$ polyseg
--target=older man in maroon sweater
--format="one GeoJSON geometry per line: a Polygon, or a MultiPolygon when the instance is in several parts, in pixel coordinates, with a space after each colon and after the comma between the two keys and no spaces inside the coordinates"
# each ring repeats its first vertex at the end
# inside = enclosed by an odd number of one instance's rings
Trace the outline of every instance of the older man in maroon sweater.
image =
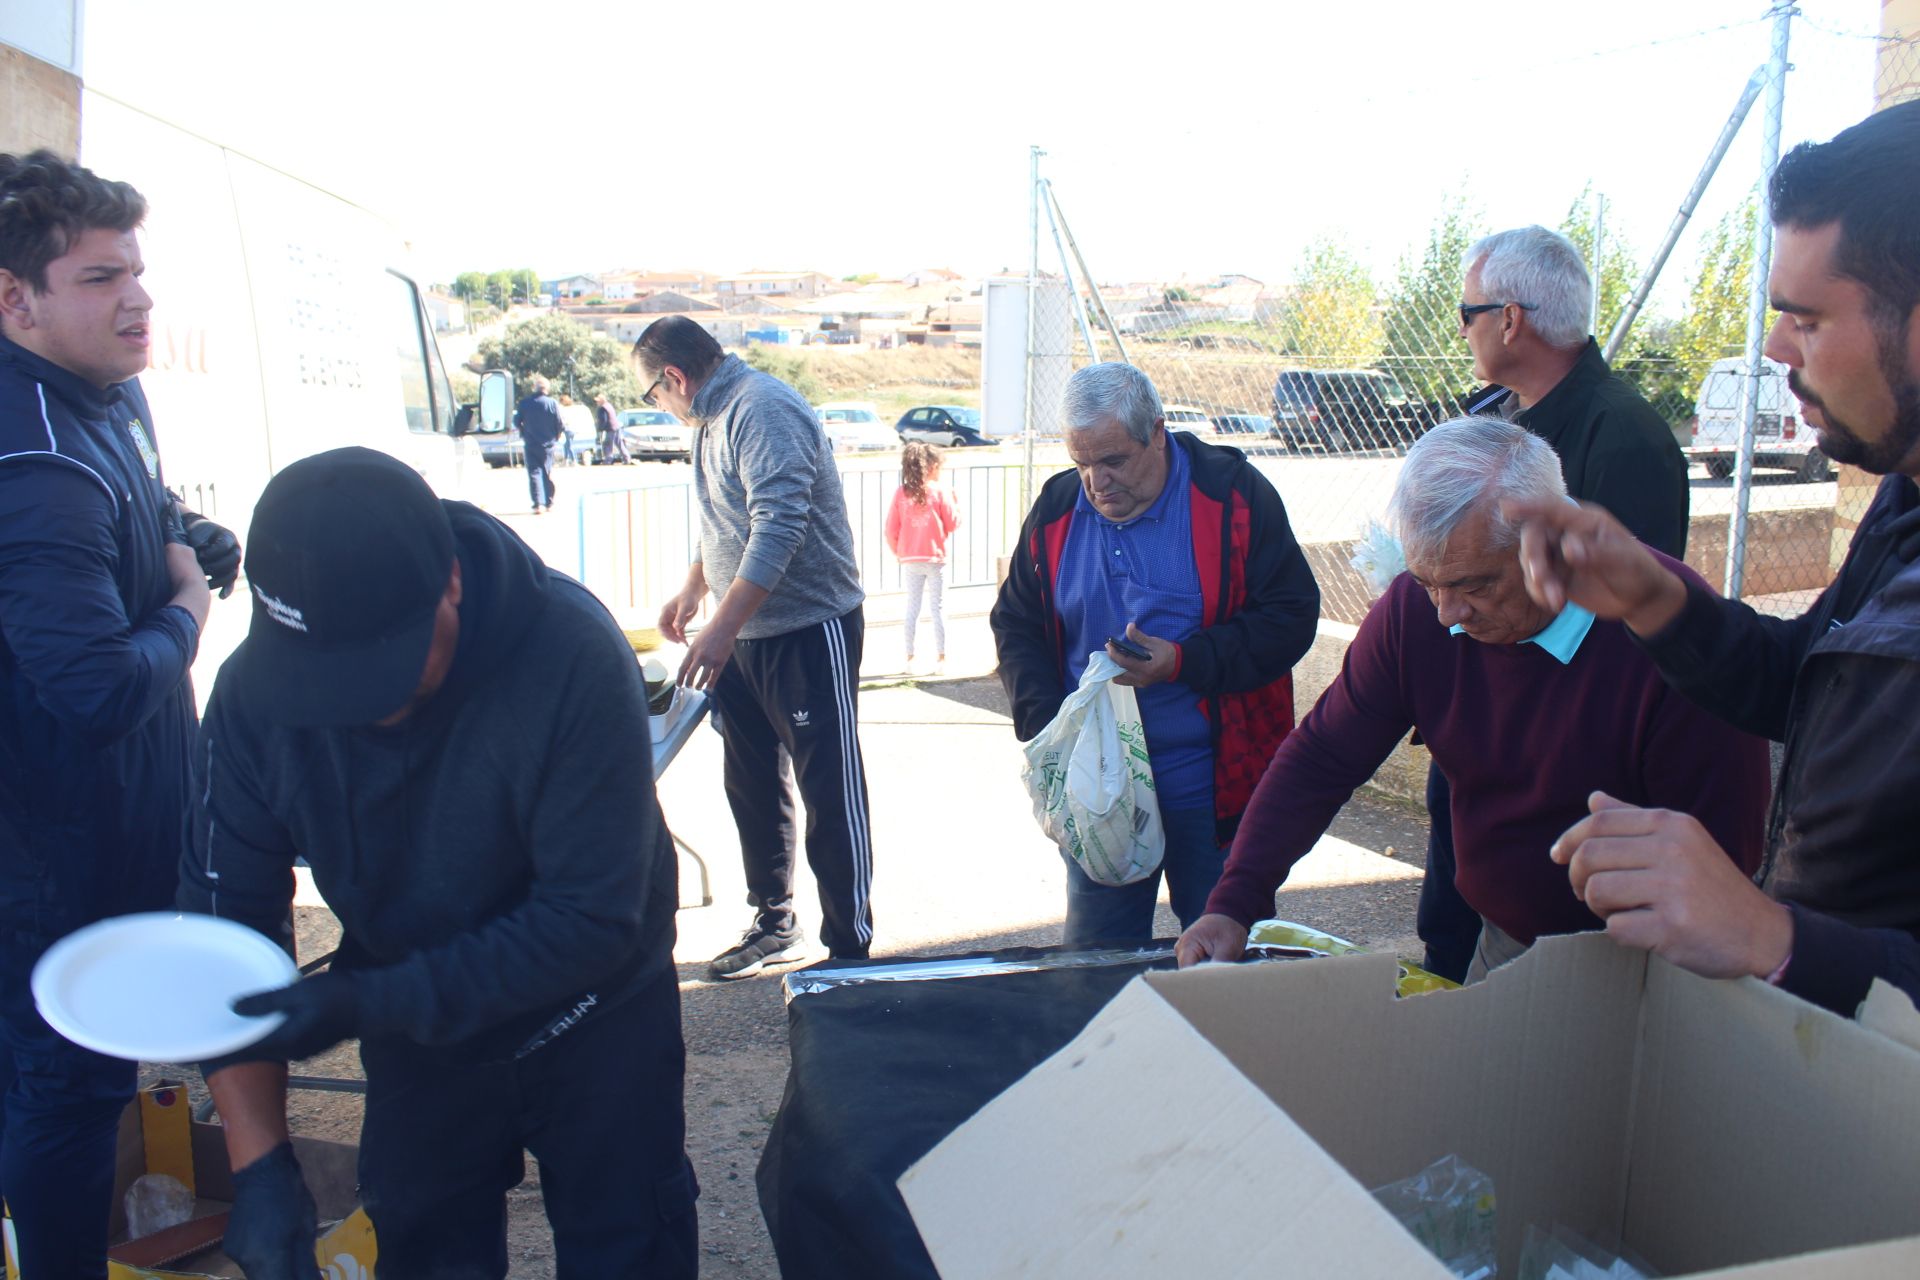
{"type": "MultiPolygon", "coordinates": [[[[1769,789],[1765,741],[1736,731],[1668,687],[1624,628],[1571,605],[1555,616],[1527,596],[1515,550],[1519,531],[1499,514],[1501,501],[1566,497],[1559,464],[1550,447],[1522,428],[1492,418],[1466,418],[1438,426],[1411,449],[1392,499],[1391,518],[1409,564],[1364,619],[1337,680],[1275,755],[1253,797],[1206,911],[1179,939],[1180,963],[1239,957],[1251,923],[1272,913],[1275,890],[1319,838],[1356,787],[1368,780],[1410,729],[1417,728],[1451,787],[1458,888],[1484,922],[1469,981],[1521,953],[1539,936],[1600,928],[1547,851],[1598,789],[1647,807],[1671,806],[1695,814],[1747,874],[1758,866],[1769,789]]],[[[1699,579],[1678,562],[1661,555],[1663,563],[1690,582],[1699,579]]]]}

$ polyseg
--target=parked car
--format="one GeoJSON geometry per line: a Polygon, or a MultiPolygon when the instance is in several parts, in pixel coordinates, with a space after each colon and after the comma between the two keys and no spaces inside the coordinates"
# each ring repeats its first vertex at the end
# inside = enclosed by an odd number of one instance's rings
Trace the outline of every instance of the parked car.
{"type": "Polygon", "coordinates": [[[1162,404],[1162,413],[1164,424],[1168,430],[1184,430],[1197,433],[1206,433],[1213,429],[1212,420],[1205,410],[1193,406],[1178,404],[1162,404]]]}
{"type": "MultiPolygon", "coordinates": [[[[1799,402],[1789,389],[1786,366],[1767,358],[1758,384],[1753,465],[1793,471],[1800,482],[1816,482],[1831,478],[1831,463],[1818,448],[1815,432],[1804,420],[1799,402]]],[[[1741,427],[1742,384],[1748,379],[1746,360],[1734,358],[1715,361],[1701,384],[1691,442],[1682,448],[1689,461],[1703,463],[1711,476],[1720,480],[1731,475],[1736,465],[1741,427]]]]}
{"type": "Polygon", "coordinates": [[[618,420],[631,458],[638,461],[691,461],[692,431],[673,415],[663,410],[637,409],[619,411],[618,420]]]}
{"type": "Polygon", "coordinates": [[[497,469],[521,465],[524,447],[517,431],[510,429],[504,432],[491,433],[477,437],[480,457],[491,468],[497,469]]]}
{"type": "Polygon", "coordinates": [[[1352,369],[1348,370],[1285,370],[1276,375],[1270,436],[1296,450],[1311,448],[1326,452],[1408,447],[1433,423],[1426,406],[1412,399],[1391,375],[1377,370],[1352,369]]]}
{"type": "Polygon", "coordinates": [[[824,431],[836,452],[864,452],[897,449],[902,442],[899,434],[882,419],[875,405],[869,402],[830,402],[817,406],[816,411],[824,431]]]}
{"type": "Polygon", "coordinates": [[[907,411],[896,424],[896,431],[902,439],[952,447],[991,446],[997,443],[982,432],[979,410],[953,405],[918,406],[907,411]]]}
{"type": "Polygon", "coordinates": [[[1271,437],[1275,424],[1274,419],[1265,415],[1243,414],[1216,415],[1212,420],[1213,429],[1216,434],[1222,437],[1252,436],[1264,439],[1271,437]]]}

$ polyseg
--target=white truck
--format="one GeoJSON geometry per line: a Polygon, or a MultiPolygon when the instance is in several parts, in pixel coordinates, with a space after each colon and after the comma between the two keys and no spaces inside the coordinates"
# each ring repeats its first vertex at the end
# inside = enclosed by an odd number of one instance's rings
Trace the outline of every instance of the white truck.
{"type": "MultiPolygon", "coordinates": [[[[1819,451],[1814,430],[1804,421],[1799,402],[1789,389],[1786,366],[1766,359],[1758,381],[1753,466],[1789,470],[1802,482],[1819,482],[1831,477],[1831,462],[1819,451]]],[[[1741,429],[1742,386],[1750,377],[1746,360],[1732,357],[1714,362],[1702,383],[1697,399],[1695,424],[1691,443],[1682,450],[1691,462],[1703,463],[1711,476],[1720,480],[1731,475],[1736,465],[1741,429]]]]}
{"type": "MultiPolygon", "coordinates": [[[[82,162],[103,176],[131,182],[150,204],[140,237],[153,304],[150,367],[141,377],[155,414],[168,481],[189,506],[245,534],[254,501],[272,473],[297,458],[343,445],[361,444],[401,457],[422,472],[439,493],[457,494],[464,471],[481,467],[474,443],[455,434],[458,413],[419,287],[407,273],[404,240],[378,216],[326,191],[90,89],[82,89],[82,162]]],[[[507,389],[490,388],[490,415],[503,427],[507,389]]]]}

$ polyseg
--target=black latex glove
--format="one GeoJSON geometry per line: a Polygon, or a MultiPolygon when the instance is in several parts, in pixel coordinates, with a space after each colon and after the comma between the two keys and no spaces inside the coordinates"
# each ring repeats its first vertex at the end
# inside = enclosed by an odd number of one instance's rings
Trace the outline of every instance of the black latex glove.
{"type": "Polygon", "coordinates": [[[315,1280],[319,1270],[316,1260],[317,1212],[290,1143],[285,1142],[233,1174],[234,1200],[222,1248],[241,1268],[248,1280],[315,1280]]]}
{"type": "Polygon", "coordinates": [[[187,543],[194,552],[202,570],[207,576],[210,588],[218,592],[219,598],[224,599],[230,596],[234,588],[242,561],[242,549],[237,537],[228,529],[198,514],[183,508],[181,512],[187,543]]]}
{"type": "Polygon", "coordinates": [[[274,1031],[244,1051],[248,1058],[291,1060],[310,1057],[357,1035],[358,1001],[352,978],[329,971],[282,988],[254,993],[233,1001],[233,1011],[244,1016],[260,1016],[275,1013],[285,1013],[287,1019],[274,1031]]]}

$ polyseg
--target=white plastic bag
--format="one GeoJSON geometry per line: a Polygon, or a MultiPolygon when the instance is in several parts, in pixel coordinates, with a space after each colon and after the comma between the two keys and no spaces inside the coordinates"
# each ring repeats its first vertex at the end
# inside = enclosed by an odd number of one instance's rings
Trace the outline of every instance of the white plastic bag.
{"type": "Polygon", "coordinates": [[[1053,721],[1026,745],[1022,777],[1033,799],[1035,816],[1042,828],[1096,883],[1114,887],[1139,881],[1158,869],[1164,853],[1164,837],[1142,722],[1133,688],[1111,683],[1124,670],[1101,650],[1091,654],[1077,689],[1069,694],[1053,721]]]}

